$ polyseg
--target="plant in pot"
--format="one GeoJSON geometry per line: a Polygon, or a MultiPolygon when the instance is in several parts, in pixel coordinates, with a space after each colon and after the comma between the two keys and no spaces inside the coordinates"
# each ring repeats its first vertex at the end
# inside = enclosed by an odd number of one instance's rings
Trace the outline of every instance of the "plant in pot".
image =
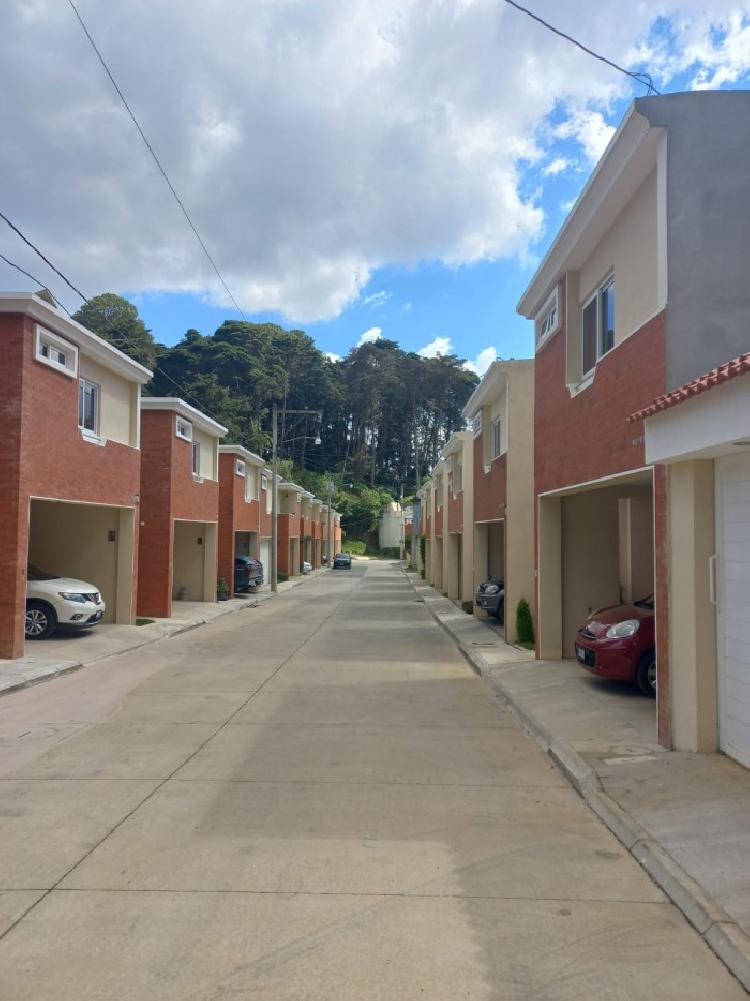
{"type": "Polygon", "coordinates": [[[226,579],[224,577],[220,577],[217,586],[217,601],[226,601],[229,597],[229,591],[226,579]]]}

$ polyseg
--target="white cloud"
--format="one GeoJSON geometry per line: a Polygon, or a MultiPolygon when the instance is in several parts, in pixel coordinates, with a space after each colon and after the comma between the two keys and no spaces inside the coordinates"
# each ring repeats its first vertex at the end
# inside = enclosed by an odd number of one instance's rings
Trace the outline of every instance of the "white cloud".
{"type": "Polygon", "coordinates": [[[375,293],[370,294],[364,297],[362,301],[363,305],[370,305],[375,307],[379,307],[383,305],[392,297],[392,293],[386,290],[382,290],[375,293]]]}
{"type": "MultiPolygon", "coordinates": [[[[428,260],[454,265],[516,257],[526,260],[544,229],[543,213],[524,182],[529,165],[539,162],[550,113],[563,116],[563,135],[580,143],[590,161],[599,155],[612,132],[606,114],[615,101],[634,93],[627,79],[495,0],[357,0],[303,4],[296,0],[222,0],[190,5],[190,17],[174,18],[175,0],[87,0],[82,14],[239,303],[247,312],[280,311],[287,321],[306,322],[333,317],[360,298],[376,270],[386,265],[409,268],[428,260]]],[[[133,293],[188,291],[226,305],[226,297],[67,6],[56,0],[7,0],[0,4],[0,63],[17,97],[0,101],[0,134],[14,138],[3,147],[3,198],[14,217],[69,277],[89,294],[111,289],[133,293]]],[[[659,0],[658,4],[592,0],[556,5],[540,0],[562,29],[576,34],[585,23],[587,43],[621,63],[647,51],[661,80],[689,69],[695,88],[736,81],[750,66],[748,29],[740,0],[659,0]]],[[[72,295],[8,231],[2,250],[45,280],[72,307],[72,295]]]]}
{"type": "Polygon", "coordinates": [[[574,162],[564,157],[556,157],[542,169],[542,174],[545,176],[555,176],[575,166],[574,162]]]}
{"type": "Polygon", "coordinates": [[[410,301],[408,301],[402,304],[401,310],[404,312],[410,312],[413,307],[413,303],[410,301]]]}
{"type": "Polygon", "coordinates": [[[382,328],[374,326],[362,333],[355,346],[360,347],[366,344],[376,342],[382,338],[382,328]]]}
{"type": "Polygon", "coordinates": [[[493,362],[497,360],[497,350],[492,346],[488,346],[479,352],[473,361],[467,361],[464,367],[482,377],[493,362]]]}
{"type": "Polygon", "coordinates": [[[574,138],[580,143],[591,165],[597,162],[606,148],[615,131],[615,127],[607,123],[602,112],[587,110],[578,112],[555,129],[555,135],[561,138],[574,138]]]}
{"type": "Polygon", "coordinates": [[[454,353],[454,348],[451,338],[438,336],[432,341],[417,351],[417,354],[426,358],[434,358],[440,355],[444,356],[454,353]]]}
{"type": "Polygon", "coordinates": [[[342,356],[335,352],[325,352],[325,356],[332,362],[336,363],[342,360],[342,356]]]}

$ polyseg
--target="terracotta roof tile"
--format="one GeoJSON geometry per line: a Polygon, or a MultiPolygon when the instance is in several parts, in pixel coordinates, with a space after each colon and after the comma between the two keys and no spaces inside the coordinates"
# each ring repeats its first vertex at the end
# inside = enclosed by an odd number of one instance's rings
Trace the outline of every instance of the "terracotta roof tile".
{"type": "Polygon", "coordinates": [[[714,387],[750,371],[750,352],[747,352],[691,381],[670,392],[657,397],[650,405],[628,416],[628,422],[635,422],[650,417],[657,413],[671,408],[714,387]]]}

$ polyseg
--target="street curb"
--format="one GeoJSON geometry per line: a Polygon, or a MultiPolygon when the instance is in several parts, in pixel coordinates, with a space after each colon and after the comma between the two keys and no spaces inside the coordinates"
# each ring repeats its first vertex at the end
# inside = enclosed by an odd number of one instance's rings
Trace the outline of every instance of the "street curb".
{"type": "MultiPolygon", "coordinates": [[[[480,654],[466,646],[451,628],[451,622],[442,620],[422,593],[421,597],[429,613],[452,639],[475,672],[498,694],[506,707],[558,766],[582,798],[683,915],[745,989],[750,993],[750,938],[704,889],[672,858],[663,846],[652,838],[604,789],[594,769],[568,744],[556,738],[526,707],[519,703],[503,684],[489,674],[489,666],[480,654]]],[[[431,591],[437,597],[443,597],[419,577],[403,571],[416,593],[431,591]]]]}
{"type": "Polygon", "coordinates": [[[213,622],[238,614],[276,597],[325,572],[321,569],[289,581],[289,587],[280,592],[264,592],[238,607],[223,611],[209,619],[204,618],[183,624],[164,634],[149,637],[130,646],[107,653],[88,661],[71,662],[59,667],[51,668],[49,672],[37,677],[20,679],[16,682],[0,690],[0,699],[6,696],[53,680],[105,661],[111,660],[155,644],[173,639],[213,622]]]}

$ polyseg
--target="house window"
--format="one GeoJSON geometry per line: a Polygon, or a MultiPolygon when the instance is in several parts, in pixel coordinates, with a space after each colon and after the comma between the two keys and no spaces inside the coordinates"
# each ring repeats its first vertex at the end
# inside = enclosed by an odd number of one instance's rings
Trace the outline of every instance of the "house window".
{"type": "Polygon", "coordinates": [[[582,373],[584,377],[591,372],[600,358],[614,347],[615,317],[615,286],[614,279],[610,279],[596,290],[582,306],[582,373]]]}
{"type": "Polygon", "coordinates": [[[247,470],[245,482],[245,500],[248,501],[257,499],[256,489],[257,479],[257,471],[251,467],[247,470]]]}
{"type": "Polygon", "coordinates": [[[79,382],[79,429],[96,437],[99,433],[99,414],[100,386],[82,377],[79,382]]]}
{"type": "Polygon", "coordinates": [[[463,487],[462,470],[462,464],[458,463],[455,468],[454,475],[454,495],[462,491],[463,487]]]}
{"type": "Polygon", "coordinates": [[[38,324],[35,329],[35,354],[36,360],[72,378],[77,375],[78,350],[74,345],[52,333],[38,324]]]}
{"type": "Polygon", "coordinates": [[[501,455],[502,451],[502,418],[497,418],[492,422],[491,429],[492,433],[491,438],[491,458],[494,459],[501,455]]]}
{"type": "Polygon", "coordinates": [[[481,410],[472,418],[472,428],[473,436],[477,437],[481,434],[482,430],[482,414],[481,410]]]}
{"type": "Polygon", "coordinates": [[[192,471],[194,476],[200,476],[200,442],[192,442],[192,471]]]}
{"type": "Polygon", "coordinates": [[[192,441],[192,427],[191,423],[176,415],[175,433],[177,437],[187,441],[192,441]]]}
{"type": "Polygon", "coordinates": [[[547,299],[538,316],[536,322],[536,341],[538,347],[559,328],[559,311],[558,288],[556,287],[547,299]]]}
{"type": "Polygon", "coordinates": [[[236,459],[235,464],[235,474],[240,477],[246,477],[246,465],[244,461],[240,459],[236,459]]]}

